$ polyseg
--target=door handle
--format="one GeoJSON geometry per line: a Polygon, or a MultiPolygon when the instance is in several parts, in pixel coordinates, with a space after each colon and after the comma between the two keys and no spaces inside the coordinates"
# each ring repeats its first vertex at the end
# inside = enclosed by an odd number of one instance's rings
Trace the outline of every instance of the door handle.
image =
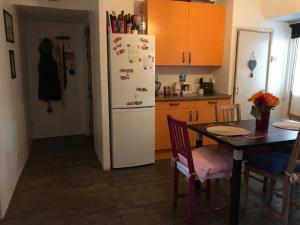
{"type": "Polygon", "coordinates": [[[235,95],[238,95],[239,93],[239,87],[236,87],[235,91],[235,95]]]}
{"type": "Polygon", "coordinates": [[[190,116],[189,121],[192,122],[192,118],[193,114],[192,116],[192,111],[190,111],[190,116]]]}
{"type": "Polygon", "coordinates": [[[189,53],[189,65],[191,65],[192,59],[192,55],[190,51],[189,53]]]}
{"type": "Polygon", "coordinates": [[[179,103],[169,103],[169,106],[179,106],[181,104],[179,103]]]}
{"type": "Polygon", "coordinates": [[[185,52],[182,52],[182,62],[184,65],[185,61],[185,52]]]}

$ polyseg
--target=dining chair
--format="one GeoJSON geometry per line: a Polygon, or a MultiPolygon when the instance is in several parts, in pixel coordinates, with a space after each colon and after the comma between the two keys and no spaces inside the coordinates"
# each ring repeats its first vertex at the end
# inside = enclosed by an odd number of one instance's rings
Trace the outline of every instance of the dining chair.
{"type": "Polygon", "coordinates": [[[291,186],[296,183],[300,183],[300,178],[299,180],[300,172],[300,162],[299,158],[300,154],[300,132],[298,132],[298,136],[296,142],[292,151],[290,155],[279,152],[274,152],[262,154],[254,154],[248,157],[248,160],[246,164],[245,171],[246,199],[248,194],[249,173],[252,171],[262,176],[270,178],[270,190],[268,198],[269,203],[271,203],[274,192],[275,183],[280,180],[283,181],[283,186],[284,188],[282,198],[283,203],[282,206],[282,212],[283,224],[286,225],[288,224],[288,219],[289,213],[291,186]]]}
{"type": "MultiPolygon", "coordinates": [[[[228,104],[224,105],[217,105],[215,106],[215,110],[216,122],[229,122],[240,121],[241,119],[241,113],[240,104],[228,104]]],[[[263,193],[267,192],[268,184],[268,178],[264,176],[262,180],[256,177],[257,176],[248,175],[252,178],[255,179],[260,182],[263,183],[263,193]]],[[[259,149],[255,149],[244,155],[244,159],[247,160],[248,156],[256,152],[268,152],[272,151],[268,148],[269,149],[261,148],[257,148],[259,149]]],[[[229,148],[225,145],[221,145],[220,148],[225,149],[229,148]]]]}
{"type": "Polygon", "coordinates": [[[195,184],[196,180],[200,180],[201,183],[214,179],[229,177],[231,177],[232,167],[232,158],[218,151],[217,147],[204,147],[193,149],[192,150],[189,138],[187,125],[186,123],[175,119],[168,115],[167,115],[172,151],[173,157],[172,159],[174,171],[173,200],[174,208],[177,207],[178,198],[187,195],[185,194],[179,194],[178,187],[179,172],[185,176],[188,184],[188,221],[191,222],[193,217],[195,202],[195,184]]]}
{"type": "Polygon", "coordinates": [[[240,105],[238,104],[229,104],[225,105],[216,105],[215,108],[216,122],[227,122],[240,121],[241,119],[241,114],[240,105]]]}

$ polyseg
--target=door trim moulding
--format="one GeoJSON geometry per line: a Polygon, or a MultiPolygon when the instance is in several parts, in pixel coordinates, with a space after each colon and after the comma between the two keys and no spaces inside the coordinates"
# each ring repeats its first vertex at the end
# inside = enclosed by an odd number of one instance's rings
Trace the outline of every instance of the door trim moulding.
{"type": "Polygon", "coordinates": [[[236,31],[235,32],[236,36],[235,49],[234,68],[234,83],[232,93],[233,99],[233,103],[235,103],[236,98],[235,94],[236,90],[237,72],[238,59],[239,41],[239,35],[241,31],[245,31],[252,32],[269,34],[269,42],[268,55],[268,59],[266,75],[266,83],[265,90],[268,91],[269,83],[269,75],[271,59],[271,50],[272,46],[273,34],[274,31],[271,29],[263,29],[249,28],[237,27],[236,31]]]}

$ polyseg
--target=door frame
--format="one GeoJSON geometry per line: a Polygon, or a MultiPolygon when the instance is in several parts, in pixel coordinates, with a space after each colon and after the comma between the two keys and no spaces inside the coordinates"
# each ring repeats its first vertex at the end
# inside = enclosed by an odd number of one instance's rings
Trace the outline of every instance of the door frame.
{"type": "Polygon", "coordinates": [[[266,81],[265,90],[268,91],[269,79],[269,74],[271,59],[271,52],[273,36],[273,30],[271,29],[260,29],[242,28],[237,28],[236,33],[236,38],[235,55],[235,59],[234,78],[234,83],[232,92],[233,98],[233,103],[235,103],[236,97],[235,93],[236,93],[237,72],[238,58],[239,43],[240,33],[241,31],[245,31],[259,33],[265,33],[269,34],[269,40],[268,59],[266,75],[266,81]]]}

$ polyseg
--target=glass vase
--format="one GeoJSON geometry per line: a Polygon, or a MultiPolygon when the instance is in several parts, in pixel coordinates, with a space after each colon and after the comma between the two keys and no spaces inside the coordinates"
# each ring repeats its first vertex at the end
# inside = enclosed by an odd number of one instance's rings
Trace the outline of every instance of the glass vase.
{"type": "Polygon", "coordinates": [[[268,110],[266,111],[261,113],[261,119],[256,119],[256,130],[268,130],[270,118],[270,110],[268,110]]]}

